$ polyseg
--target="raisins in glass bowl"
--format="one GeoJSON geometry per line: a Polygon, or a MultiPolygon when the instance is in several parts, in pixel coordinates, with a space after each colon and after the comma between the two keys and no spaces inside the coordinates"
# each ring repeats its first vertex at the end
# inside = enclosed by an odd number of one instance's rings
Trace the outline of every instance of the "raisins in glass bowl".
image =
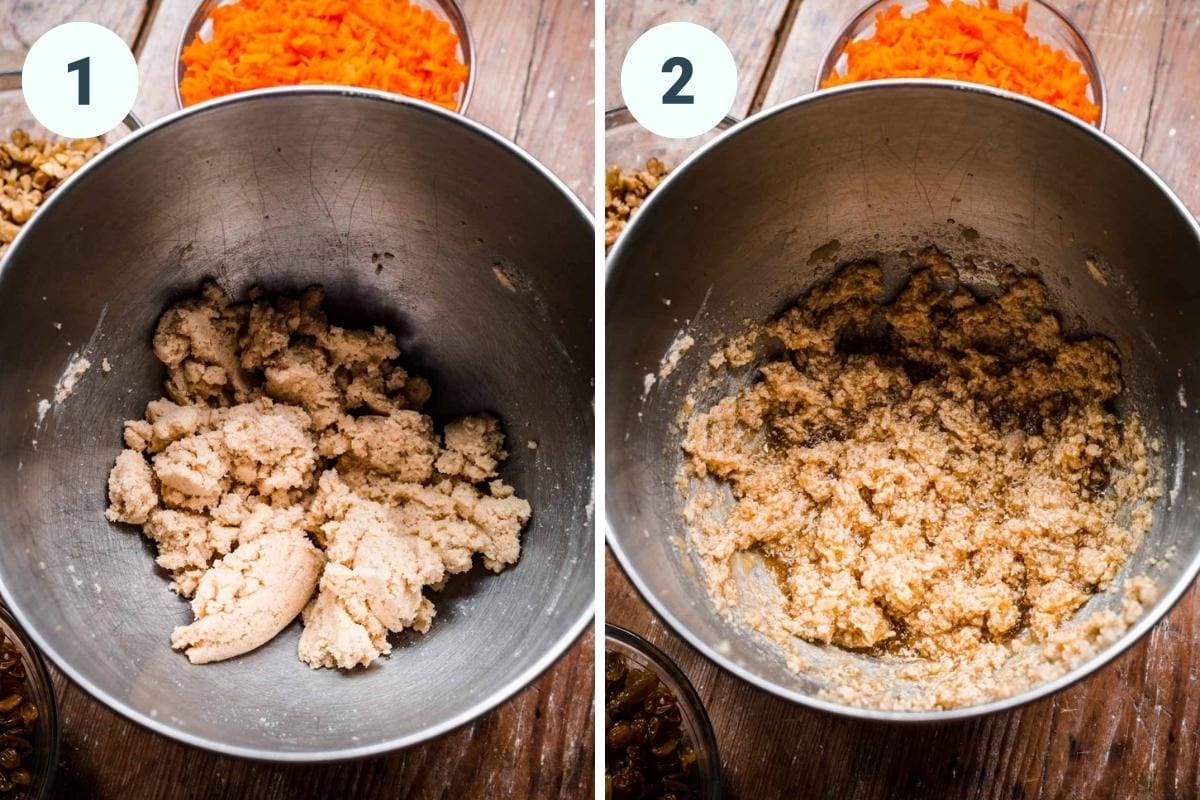
{"type": "Polygon", "coordinates": [[[604,704],[605,800],[722,800],[720,759],[715,734],[699,694],[688,678],[668,656],[641,636],[612,623],[605,623],[604,704]]]}

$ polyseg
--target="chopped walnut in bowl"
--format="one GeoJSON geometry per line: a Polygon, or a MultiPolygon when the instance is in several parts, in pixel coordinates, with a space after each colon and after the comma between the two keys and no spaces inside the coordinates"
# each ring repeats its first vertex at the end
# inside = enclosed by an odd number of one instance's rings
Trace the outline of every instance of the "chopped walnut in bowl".
{"type": "Polygon", "coordinates": [[[23,130],[14,128],[8,140],[0,141],[0,256],[5,252],[20,230],[50,193],[63,181],[103,148],[103,142],[97,138],[68,141],[56,141],[32,138],[23,130]]]}
{"type": "Polygon", "coordinates": [[[608,167],[606,174],[605,197],[605,245],[606,251],[611,248],[635,211],[668,173],[669,169],[663,162],[656,158],[648,158],[644,169],[628,171],[614,165],[608,167]]]}

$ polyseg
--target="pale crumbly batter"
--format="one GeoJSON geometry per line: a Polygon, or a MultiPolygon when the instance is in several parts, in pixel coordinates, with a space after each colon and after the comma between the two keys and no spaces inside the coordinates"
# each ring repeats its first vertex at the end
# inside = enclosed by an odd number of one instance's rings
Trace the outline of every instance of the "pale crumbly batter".
{"type": "Polygon", "coordinates": [[[748,552],[762,556],[780,588],[777,599],[743,621],[784,644],[796,637],[904,662],[902,674],[922,685],[922,695],[901,697],[848,673],[831,693],[846,703],[901,708],[955,707],[1009,694],[1070,668],[1094,648],[1115,638],[1154,596],[1148,579],[1130,582],[1124,615],[1102,614],[1066,632],[1064,626],[1091,596],[1108,587],[1151,523],[1151,505],[1159,494],[1144,433],[1137,416],[1118,417],[1112,405],[1123,389],[1118,353],[1103,337],[1067,338],[1049,305],[1046,288],[1037,278],[1010,276],[997,298],[983,301],[965,288],[940,252],[929,250],[894,300],[886,302],[881,270],[873,264],[851,264],[778,318],[725,346],[710,362],[715,370],[750,363],[754,341],[777,340],[783,347],[759,369],[760,379],[687,420],[683,487],[691,486],[684,512],[712,594],[723,611],[739,605],[735,563],[748,552]],[[1009,659],[1025,647],[1039,647],[1041,655],[1013,668],[1009,659]],[[733,502],[720,502],[720,487],[730,490],[733,502]]]}
{"type": "Polygon", "coordinates": [[[349,330],[330,325],[323,314],[321,291],[235,304],[212,282],[197,296],[171,307],[159,320],[153,350],[167,368],[166,397],[149,403],[144,419],[125,423],[125,445],[109,477],[108,520],[136,524],[158,547],[157,563],[172,576],[171,588],[191,600],[196,622],[175,629],[171,643],[197,664],[226,659],[262,646],[300,614],[304,621],[298,656],[311,667],[363,667],[390,651],[387,634],[409,628],[427,632],[435,612],[428,594],[441,588],[450,576],[470,570],[475,556],[497,573],[519,559],[519,534],[530,515],[530,506],[496,475],[506,455],[500,423],[484,414],[448,423],[441,434],[421,408],[430,396],[429,382],[402,369],[395,337],[385,329],[349,330]]]}

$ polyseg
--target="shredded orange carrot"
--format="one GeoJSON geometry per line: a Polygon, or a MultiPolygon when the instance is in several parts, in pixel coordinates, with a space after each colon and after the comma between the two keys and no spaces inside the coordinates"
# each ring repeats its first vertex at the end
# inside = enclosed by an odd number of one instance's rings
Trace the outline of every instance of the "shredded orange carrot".
{"type": "Polygon", "coordinates": [[[848,69],[844,75],[833,74],[821,83],[823,87],[888,77],[923,77],[965,80],[1017,92],[1051,104],[1092,124],[1100,119],[1100,108],[1087,97],[1090,79],[1079,62],[1026,32],[1028,5],[1023,3],[1009,11],[1001,10],[996,0],[977,5],[955,0],[947,4],[940,0],[929,0],[928,7],[906,18],[900,5],[894,5],[876,15],[875,35],[847,45],[848,69]]]}
{"type": "Polygon", "coordinates": [[[468,77],[468,68],[457,58],[458,38],[447,21],[408,0],[240,0],[235,4],[219,6],[212,12],[213,36],[207,43],[198,37],[183,50],[182,60],[187,70],[179,88],[185,105],[236,92],[273,86],[322,83],[374,88],[423,99],[451,109],[457,108],[457,93],[468,77]]]}

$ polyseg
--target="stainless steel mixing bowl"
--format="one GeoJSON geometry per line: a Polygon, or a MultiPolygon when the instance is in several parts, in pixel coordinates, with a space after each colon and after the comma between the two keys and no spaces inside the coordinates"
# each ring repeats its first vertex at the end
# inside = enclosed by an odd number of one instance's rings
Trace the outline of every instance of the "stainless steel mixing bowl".
{"type": "MultiPolygon", "coordinates": [[[[606,504],[609,543],[641,593],[674,628],[715,662],[759,686],[798,703],[858,717],[886,720],[951,719],[1011,707],[1058,690],[1101,666],[1134,642],[1171,608],[1200,570],[1200,481],[1191,452],[1199,445],[1200,228],[1160,179],[1105,135],[1048,106],[984,87],[932,81],[880,81],[810,95],[745,122],[692,157],[664,182],[639,212],[610,256],[607,281],[606,504]],[[1154,527],[1121,576],[1150,574],[1163,590],[1162,598],[1115,643],[1066,675],[1007,699],[967,708],[917,713],[850,708],[818,697],[834,675],[852,664],[888,681],[895,673],[868,656],[801,643],[802,654],[814,667],[803,673],[789,672],[780,648],[713,611],[693,557],[680,546],[685,533],[675,479],[681,460],[676,419],[685,394],[704,369],[716,336],[738,332],[743,319],[768,319],[847,259],[877,257],[894,278],[902,268],[894,254],[931,242],[974,265],[967,277],[984,290],[996,269],[1007,263],[1043,274],[1069,329],[1098,331],[1114,339],[1122,353],[1127,399],[1161,441],[1166,497],[1157,505],[1154,527]],[[646,391],[644,383],[685,330],[696,342],[671,373],[646,391]]],[[[1084,613],[1120,605],[1119,585],[1089,602],[1084,613]]],[[[698,396],[701,409],[730,389],[719,385],[698,396]]],[[[753,365],[729,379],[731,385],[754,379],[753,365]]],[[[757,571],[744,580],[770,580],[757,571]]]]}
{"type": "Polygon", "coordinates": [[[433,737],[491,708],[525,686],[561,654],[591,620],[594,591],[592,517],[593,225],[584,208],[553,176],[507,141],[463,117],[424,104],[360,90],[293,88],[230,97],[178,113],[115,144],[64,185],[26,226],[0,269],[0,532],[0,593],[31,636],[54,662],[93,695],[132,719],[177,739],[227,753],[287,761],[327,760],[382,752],[433,737]],[[295,290],[316,282],[326,286],[333,320],[349,325],[386,324],[398,333],[407,362],[433,381],[435,420],[488,409],[504,421],[512,454],[502,473],[534,507],[519,563],[503,573],[459,575],[435,599],[438,615],[430,633],[397,636],[393,653],[372,668],[348,673],[312,670],[296,659],[299,622],[246,657],[197,667],[168,645],[172,627],[190,620],[190,611],[155,570],[150,544],[134,529],[104,522],[106,475],[121,445],[121,422],[141,415],[147,401],[161,395],[162,372],[149,347],[157,317],[169,303],[195,292],[204,276],[213,276],[236,295],[257,284],[271,290],[295,290]],[[39,417],[38,409],[76,352],[94,363],[69,397],[39,417]]]}

